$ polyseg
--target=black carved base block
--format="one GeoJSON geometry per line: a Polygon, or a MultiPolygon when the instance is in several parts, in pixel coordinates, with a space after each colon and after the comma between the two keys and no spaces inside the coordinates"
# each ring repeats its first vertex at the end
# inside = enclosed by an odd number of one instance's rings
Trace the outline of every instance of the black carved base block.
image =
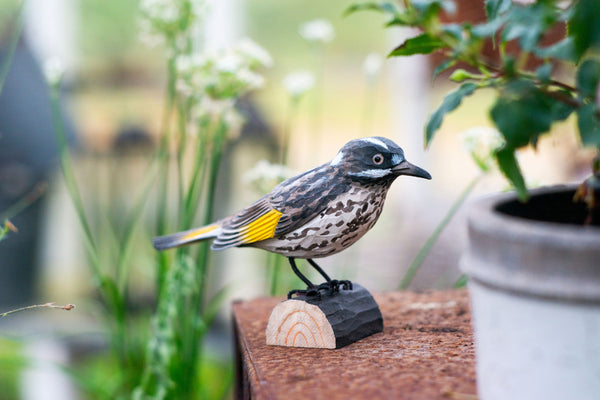
{"type": "Polygon", "coordinates": [[[273,309],[266,331],[267,344],[294,347],[341,348],[371,335],[383,331],[383,319],[377,304],[369,292],[363,287],[354,282],[352,290],[340,290],[330,295],[326,294],[316,297],[309,297],[302,295],[280,303],[273,309]]]}

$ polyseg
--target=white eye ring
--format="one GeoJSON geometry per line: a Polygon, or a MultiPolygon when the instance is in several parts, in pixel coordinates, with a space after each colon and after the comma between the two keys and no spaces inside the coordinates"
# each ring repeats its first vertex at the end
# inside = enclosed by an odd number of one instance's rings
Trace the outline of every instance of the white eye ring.
{"type": "Polygon", "coordinates": [[[377,165],[381,165],[383,163],[384,159],[383,155],[379,153],[377,154],[375,154],[372,159],[373,163],[377,165]]]}

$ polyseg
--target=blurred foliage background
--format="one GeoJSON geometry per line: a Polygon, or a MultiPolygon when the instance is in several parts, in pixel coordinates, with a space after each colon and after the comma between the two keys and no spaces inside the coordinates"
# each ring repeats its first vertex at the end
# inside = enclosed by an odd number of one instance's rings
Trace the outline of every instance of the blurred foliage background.
{"type": "MultiPolygon", "coordinates": [[[[417,252],[459,194],[479,172],[461,143],[464,131],[491,126],[485,111],[494,99],[485,91],[464,101],[466,106],[446,118],[435,143],[426,152],[423,148],[423,126],[428,114],[438,105],[449,86],[442,78],[432,84],[430,77],[435,60],[424,57],[384,60],[381,68],[366,74],[363,63],[371,52],[384,57],[409,32],[383,29],[381,17],[367,12],[344,17],[344,11],[354,1],[286,0],[225,0],[224,15],[207,35],[207,45],[223,36],[237,38],[249,36],[273,56],[274,66],[265,72],[265,86],[243,101],[248,127],[229,139],[221,165],[215,214],[218,218],[241,208],[262,195],[244,176],[262,159],[278,161],[277,147],[287,129],[291,130],[287,168],[296,173],[330,160],[344,143],[356,137],[378,135],[392,138],[404,148],[408,159],[430,171],[433,181],[400,180],[393,186],[379,223],[364,239],[345,252],[321,262],[337,279],[355,279],[372,291],[395,290],[417,252]],[[294,112],[282,81],[289,73],[305,69],[316,77],[316,86],[301,98],[294,112]],[[314,19],[327,19],[335,29],[333,41],[320,45],[308,42],[299,35],[300,25],[314,19]]],[[[73,55],[63,60],[65,71],[64,92],[65,107],[78,135],[75,169],[88,215],[99,235],[118,234],[124,211],[132,207],[160,133],[166,81],[165,47],[147,47],[140,39],[138,0],[29,0],[25,7],[25,41],[34,49],[41,67],[46,61],[40,34],[55,24],[68,26],[64,44],[73,55]],[[45,3],[55,6],[55,14],[39,15],[45,3]]],[[[27,391],[24,387],[49,381],[63,399],[110,398],[111,383],[122,379],[116,360],[106,350],[102,316],[81,243],[81,233],[58,172],[51,178],[39,231],[42,241],[36,281],[24,283],[36,287],[36,302],[76,303],[77,311],[66,313],[54,310],[40,310],[0,319],[0,390],[3,399],[60,398],[27,391]]],[[[213,255],[209,290],[213,295],[226,286],[228,297],[206,340],[207,353],[198,372],[202,389],[197,398],[228,398],[233,377],[228,300],[246,298],[269,294],[267,256],[256,249],[237,249],[213,255]]],[[[540,142],[541,153],[526,150],[519,155],[525,171],[534,183],[549,184],[573,180],[585,175],[590,154],[577,150],[572,119],[560,124],[558,134],[540,142]]],[[[155,233],[152,216],[146,215],[135,237],[131,258],[130,296],[127,306],[136,317],[131,328],[143,339],[150,333],[148,318],[156,305],[154,255],[150,240],[155,233]]],[[[450,288],[459,277],[458,262],[464,239],[464,214],[461,210],[424,261],[409,288],[450,288]]],[[[18,0],[0,0],[0,42],[4,45],[14,24],[18,0]]],[[[504,181],[494,172],[479,181],[476,194],[506,189],[504,181]]],[[[299,285],[284,261],[276,293],[282,294],[299,285]]],[[[459,13],[483,7],[483,1],[460,2],[459,13]]],[[[106,241],[101,253],[109,260],[116,244],[106,241]]]]}

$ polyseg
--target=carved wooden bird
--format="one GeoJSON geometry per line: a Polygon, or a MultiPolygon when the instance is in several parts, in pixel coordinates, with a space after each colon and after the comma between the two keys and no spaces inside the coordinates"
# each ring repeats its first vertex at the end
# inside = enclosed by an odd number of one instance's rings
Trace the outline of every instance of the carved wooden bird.
{"type": "Polygon", "coordinates": [[[391,140],[381,137],[370,137],[353,140],[344,145],[331,161],[284,181],[267,194],[243,210],[206,226],[154,238],[153,243],[156,249],[163,250],[213,238],[212,250],[221,250],[233,247],[252,246],[283,255],[288,258],[293,271],[308,286],[306,290],[292,290],[288,297],[295,293],[315,295],[322,289],[337,291],[342,284],[346,288],[351,288],[351,282],[332,280],[312,259],[328,256],[340,252],[354,243],[373,227],[381,213],[388,190],[395,179],[402,175],[432,179],[427,171],[408,162],[405,158],[403,150],[391,140]],[[316,286],[299,271],[294,258],[304,258],[325,278],[326,283],[316,286]]]}

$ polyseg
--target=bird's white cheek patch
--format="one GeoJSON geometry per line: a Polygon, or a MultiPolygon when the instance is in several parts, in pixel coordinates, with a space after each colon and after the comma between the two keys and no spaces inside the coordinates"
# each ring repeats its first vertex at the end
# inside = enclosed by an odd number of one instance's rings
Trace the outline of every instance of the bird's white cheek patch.
{"type": "Polygon", "coordinates": [[[370,169],[358,172],[350,172],[349,175],[356,176],[356,177],[373,178],[381,178],[385,176],[390,174],[392,172],[390,168],[386,169],[370,169]]]}

